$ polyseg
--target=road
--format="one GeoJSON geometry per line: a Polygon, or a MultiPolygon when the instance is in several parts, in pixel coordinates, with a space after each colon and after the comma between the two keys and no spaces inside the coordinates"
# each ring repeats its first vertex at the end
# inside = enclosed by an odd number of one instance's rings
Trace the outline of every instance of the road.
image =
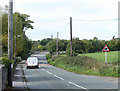
{"type": "MultiPolygon", "coordinates": [[[[26,69],[24,64],[24,68],[23,68],[27,82],[27,85],[29,89],[82,89],[87,91],[88,89],[118,89],[118,84],[114,82],[107,80],[97,76],[80,75],[70,72],[68,72],[64,70],[57,68],[48,64],[45,56],[46,52],[42,52],[38,54],[34,54],[34,56],[38,56],[40,64],[40,68],[36,69],[35,68],[31,69],[26,69]]],[[[106,91],[108,90],[104,90],[106,91]]]]}

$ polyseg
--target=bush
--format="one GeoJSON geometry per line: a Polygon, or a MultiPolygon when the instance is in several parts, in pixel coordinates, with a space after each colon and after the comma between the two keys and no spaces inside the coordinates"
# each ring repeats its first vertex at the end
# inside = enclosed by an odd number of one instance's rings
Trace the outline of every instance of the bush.
{"type": "Polygon", "coordinates": [[[1,62],[1,63],[5,65],[6,69],[7,68],[11,65],[13,61],[9,60],[6,56],[4,57],[2,57],[1,62]]]}
{"type": "Polygon", "coordinates": [[[99,61],[95,59],[85,56],[75,56],[71,57],[67,56],[60,56],[62,57],[58,57],[53,61],[49,61],[50,64],[60,68],[64,69],[68,71],[74,72],[80,74],[94,75],[109,76],[116,77],[120,77],[120,75],[118,75],[118,68],[117,63],[113,64],[112,62],[112,64],[108,64],[107,66],[107,70],[105,67],[105,63],[101,61],[99,61]]]}
{"type": "Polygon", "coordinates": [[[48,60],[52,58],[52,54],[46,54],[46,59],[48,60]]]}
{"type": "Polygon", "coordinates": [[[14,57],[15,62],[14,60],[13,62],[13,68],[15,69],[17,65],[21,60],[21,58],[20,57],[16,57],[16,61],[14,57]]]}

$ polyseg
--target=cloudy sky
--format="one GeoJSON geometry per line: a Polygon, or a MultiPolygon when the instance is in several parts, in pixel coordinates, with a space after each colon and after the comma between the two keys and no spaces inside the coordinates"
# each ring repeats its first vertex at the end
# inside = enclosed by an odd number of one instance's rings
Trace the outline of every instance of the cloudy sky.
{"type": "MultiPolygon", "coordinates": [[[[93,39],[95,36],[99,38],[99,39],[110,40],[113,36],[118,37],[118,21],[116,20],[114,20],[118,18],[118,1],[120,0],[13,0],[14,4],[14,12],[17,11],[21,12],[19,13],[24,13],[30,15],[30,19],[34,21],[34,25],[33,23],[34,28],[35,29],[31,30],[30,29],[26,31],[26,35],[33,40],[40,40],[44,38],[50,38],[52,34],[55,39],[57,32],[59,32],[59,38],[64,39],[70,39],[70,19],[68,18],[72,17],[73,27],[73,37],[78,37],[81,39],[93,39]],[[94,21],[94,20],[98,20],[99,21],[94,21]],[[90,21],[86,21],[87,20],[91,20],[90,21]],[[86,20],[85,21],[81,21],[84,20],[86,20]],[[104,20],[106,21],[101,21],[104,20]]],[[[1,6],[8,5],[8,0],[0,0],[3,3],[0,3],[1,6]]]]}

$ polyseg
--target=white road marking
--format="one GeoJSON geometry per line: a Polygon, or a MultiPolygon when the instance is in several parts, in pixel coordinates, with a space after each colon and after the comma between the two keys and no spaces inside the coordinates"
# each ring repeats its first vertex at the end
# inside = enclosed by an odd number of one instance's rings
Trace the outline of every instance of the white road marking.
{"type": "Polygon", "coordinates": [[[53,75],[56,77],[62,80],[65,80],[63,78],[56,75],[53,75]]]}
{"type": "MultiPolygon", "coordinates": [[[[66,84],[66,85],[70,86],[68,85],[71,84],[83,89],[88,90],[87,88],[80,86],[72,82],[68,82],[70,84],[66,84]]],[[[56,77],[62,80],[65,80],[63,78],[56,75],[53,75],[56,77]]],[[[46,73],[53,74],[51,72],[47,71],[46,70],[42,68],[42,70],[48,72],[46,73]]]]}
{"type": "Polygon", "coordinates": [[[21,77],[21,75],[13,75],[16,77],[21,77]]]}
{"type": "Polygon", "coordinates": [[[51,72],[47,71],[46,70],[47,73],[52,74],[51,72]]]}
{"type": "Polygon", "coordinates": [[[41,69],[44,71],[45,71],[45,69],[41,69]]]}
{"type": "Polygon", "coordinates": [[[80,86],[72,82],[68,82],[71,84],[83,89],[87,90],[87,88],[80,86]]]}

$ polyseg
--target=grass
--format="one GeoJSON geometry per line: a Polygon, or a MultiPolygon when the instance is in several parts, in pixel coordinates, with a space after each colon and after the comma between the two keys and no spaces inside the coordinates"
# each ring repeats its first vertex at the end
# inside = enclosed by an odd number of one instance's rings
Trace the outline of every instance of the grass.
{"type": "Polygon", "coordinates": [[[60,54],[60,56],[66,56],[66,54],[60,54]]]}
{"type": "MultiPolygon", "coordinates": [[[[87,56],[95,59],[100,61],[104,61],[105,63],[105,52],[98,52],[96,53],[91,53],[83,54],[79,54],[79,56],[87,56]]],[[[110,52],[107,52],[107,62],[109,63],[113,62],[117,62],[118,60],[118,51],[114,51],[110,52]]]]}
{"type": "Polygon", "coordinates": [[[106,70],[104,61],[99,61],[90,57],[84,56],[73,56],[75,57],[61,56],[61,55],[57,57],[57,59],[56,57],[54,61],[52,61],[52,58],[49,58],[48,60],[49,64],[53,65],[54,66],[58,67],[65,70],[79,74],[95,75],[102,76],[118,77],[119,77],[118,72],[118,64],[114,64],[112,61],[112,63],[108,63],[107,68],[106,70]]]}

